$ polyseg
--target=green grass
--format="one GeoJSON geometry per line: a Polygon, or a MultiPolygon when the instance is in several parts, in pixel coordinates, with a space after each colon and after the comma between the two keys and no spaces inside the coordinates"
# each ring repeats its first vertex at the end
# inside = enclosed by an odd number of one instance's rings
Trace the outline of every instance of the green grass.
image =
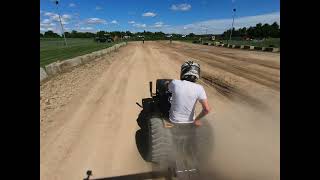
{"type": "Polygon", "coordinates": [[[42,67],[56,61],[60,60],[60,61],[90,53],[101,49],[107,48],[117,43],[114,42],[112,43],[101,43],[93,42],[95,41],[91,38],[71,38],[67,39],[68,47],[64,46],[64,40],[59,38],[40,38],[40,66],[42,67]]]}
{"type": "MultiPolygon", "coordinates": [[[[228,42],[229,44],[236,45],[248,45],[260,47],[270,47],[271,44],[274,48],[275,47],[279,48],[280,46],[280,38],[270,38],[268,39],[259,41],[251,40],[253,41],[237,40],[232,40],[228,42]]],[[[227,43],[227,40],[223,40],[223,43],[227,43]]]]}

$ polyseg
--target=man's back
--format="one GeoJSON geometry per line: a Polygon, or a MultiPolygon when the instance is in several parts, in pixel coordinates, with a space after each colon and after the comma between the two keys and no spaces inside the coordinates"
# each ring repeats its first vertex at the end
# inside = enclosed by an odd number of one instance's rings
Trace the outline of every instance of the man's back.
{"type": "Polygon", "coordinates": [[[194,120],[194,112],[197,100],[203,100],[207,98],[204,90],[202,86],[198,84],[184,80],[174,80],[168,85],[168,89],[172,94],[171,106],[169,115],[170,121],[174,122],[175,123],[192,123],[194,120]]]}

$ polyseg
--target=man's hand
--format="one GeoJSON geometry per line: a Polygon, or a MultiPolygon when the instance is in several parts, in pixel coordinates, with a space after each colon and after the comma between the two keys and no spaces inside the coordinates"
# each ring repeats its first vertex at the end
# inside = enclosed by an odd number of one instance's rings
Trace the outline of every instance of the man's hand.
{"type": "Polygon", "coordinates": [[[204,117],[206,115],[211,111],[210,107],[209,107],[207,99],[203,100],[200,100],[200,102],[202,105],[202,110],[199,115],[195,118],[195,122],[194,122],[196,126],[201,126],[202,124],[200,121],[200,119],[204,117]]]}
{"type": "Polygon", "coordinates": [[[194,122],[195,126],[199,127],[202,126],[202,122],[199,120],[195,120],[194,122]]]}

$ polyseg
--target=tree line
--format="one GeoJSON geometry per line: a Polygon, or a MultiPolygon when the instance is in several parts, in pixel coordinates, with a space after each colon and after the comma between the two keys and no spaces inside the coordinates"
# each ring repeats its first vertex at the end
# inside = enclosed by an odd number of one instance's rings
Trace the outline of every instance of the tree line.
{"type": "MultiPolygon", "coordinates": [[[[213,34],[197,35],[193,33],[189,33],[188,35],[184,36],[181,34],[176,34],[174,33],[169,36],[163,32],[152,32],[146,31],[133,33],[129,31],[114,31],[110,32],[106,31],[99,31],[95,33],[87,32],[78,32],[74,30],[70,32],[65,32],[66,38],[90,38],[99,37],[107,35],[114,37],[122,38],[126,36],[129,36],[131,40],[141,40],[143,36],[145,40],[159,40],[163,39],[182,40],[180,39],[189,40],[198,40],[199,38],[206,39],[210,39],[213,34]]],[[[266,38],[280,38],[280,27],[275,21],[272,25],[266,24],[263,25],[260,23],[253,27],[246,28],[246,27],[238,29],[237,30],[233,29],[232,34],[232,39],[249,38],[253,39],[266,38]]],[[[40,38],[62,38],[62,36],[52,31],[47,31],[43,33],[45,34],[40,33],[40,38]]],[[[215,35],[217,40],[224,39],[228,39],[231,33],[231,29],[226,31],[221,34],[215,35]]]]}
{"type": "MultiPolygon", "coordinates": [[[[276,21],[274,23],[270,25],[266,23],[266,24],[259,23],[255,25],[257,26],[246,28],[246,27],[235,30],[233,27],[232,35],[232,39],[247,38],[253,39],[272,38],[280,38],[280,28],[276,21]]],[[[224,39],[229,39],[231,31],[231,29],[226,31],[222,35],[224,39]]]]}
{"type": "MultiPolygon", "coordinates": [[[[132,39],[136,39],[137,40],[142,38],[143,36],[147,41],[148,39],[152,40],[163,39],[167,37],[168,36],[164,33],[160,31],[161,32],[148,32],[150,31],[139,32],[133,33],[129,31],[114,31],[110,32],[106,31],[99,31],[95,33],[87,32],[78,32],[74,30],[70,32],[65,32],[66,39],[67,38],[90,38],[107,36],[123,38],[123,37],[128,36],[132,39]]],[[[42,34],[41,32],[40,34],[40,38],[60,38],[64,37],[52,31],[47,31],[42,34]]],[[[173,39],[174,38],[181,38],[182,36],[183,35],[177,34],[172,34],[173,39]]]]}
{"type": "MultiPolygon", "coordinates": [[[[65,32],[65,37],[68,38],[92,38],[106,35],[107,34],[113,37],[116,36],[121,37],[128,36],[132,36],[133,34],[129,31],[124,32],[118,31],[109,32],[105,31],[99,31],[95,33],[87,32],[78,32],[74,30],[70,32],[65,32]]],[[[42,34],[41,32],[40,34],[40,38],[62,38],[63,36],[53,32],[53,31],[49,30],[51,31],[47,31],[42,34]]]]}

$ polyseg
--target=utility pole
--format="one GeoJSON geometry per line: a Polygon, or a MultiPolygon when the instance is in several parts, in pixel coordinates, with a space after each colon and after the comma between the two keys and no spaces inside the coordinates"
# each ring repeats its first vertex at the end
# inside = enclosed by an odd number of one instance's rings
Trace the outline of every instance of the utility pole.
{"type": "Polygon", "coordinates": [[[56,5],[58,14],[61,27],[63,36],[64,38],[65,46],[69,46],[67,44],[67,40],[66,39],[64,30],[62,22],[60,13],[58,8],[59,0],[57,0],[55,1],[56,5]]]}
{"type": "MultiPolygon", "coordinates": [[[[231,41],[232,34],[234,22],[234,19],[236,10],[234,7],[233,12],[233,18],[231,31],[229,39],[231,41]]],[[[227,44],[228,44],[228,43],[227,42],[227,44]]]]}

